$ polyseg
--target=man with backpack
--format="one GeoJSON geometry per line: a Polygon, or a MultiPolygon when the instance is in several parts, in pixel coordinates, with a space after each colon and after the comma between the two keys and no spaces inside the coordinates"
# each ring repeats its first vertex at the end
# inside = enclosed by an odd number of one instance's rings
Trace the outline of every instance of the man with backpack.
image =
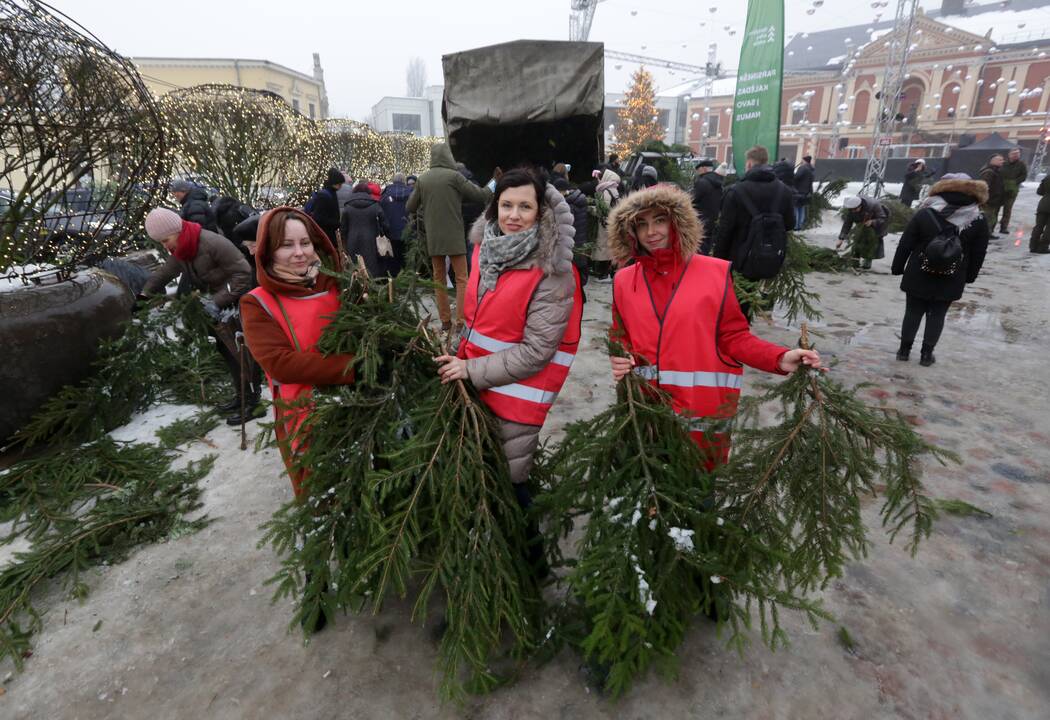
{"type": "Polygon", "coordinates": [[[713,256],[730,261],[733,271],[741,273],[746,279],[759,280],[775,277],[783,263],[787,245],[787,232],[795,227],[794,191],[777,179],[768,163],[768,150],[761,146],[753,146],[745,155],[745,175],[724,192],[713,256]]]}

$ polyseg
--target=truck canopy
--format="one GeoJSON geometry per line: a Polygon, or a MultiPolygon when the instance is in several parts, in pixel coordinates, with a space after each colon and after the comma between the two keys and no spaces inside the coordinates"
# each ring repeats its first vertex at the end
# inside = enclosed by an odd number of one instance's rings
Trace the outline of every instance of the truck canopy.
{"type": "Polygon", "coordinates": [[[525,163],[549,167],[556,162],[572,164],[571,177],[586,180],[603,155],[604,69],[604,47],[602,43],[521,40],[442,56],[444,91],[442,113],[452,154],[480,179],[489,177],[496,166],[508,169],[525,163]]]}

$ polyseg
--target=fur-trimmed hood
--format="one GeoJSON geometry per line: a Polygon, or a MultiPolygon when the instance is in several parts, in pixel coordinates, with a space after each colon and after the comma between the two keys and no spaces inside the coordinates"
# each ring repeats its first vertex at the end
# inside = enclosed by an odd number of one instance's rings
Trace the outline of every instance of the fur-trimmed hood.
{"type": "Polygon", "coordinates": [[[989,193],[987,184],[983,180],[947,179],[942,179],[935,183],[929,191],[929,195],[940,195],[946,193],[960,193],[974,198],[979,206],[987,203],[989,193]]]}
{"type": "Polygon", "coordinates": [[[666,210],[670,217],[672,226],[676,232],[679,251],[683,259],[687,259],[697,252],[703,238],[703,231],[689,195],[675,185],[659,185],[635,192],[620,201],[610,214],[608,221],[608,242],[610,255],[617,266],[623,266],[637,255],[637,240],[634,234],[634,225],[638,215],[643,211],[659,208],[666,210]]]}
{"type": "MultiPolygon", "coordinates": [[[[575,233],[572,211],[562,194],[548,183],[545,193],[545,208],[539,222],[539,243],[535,252],[516,267],[521,268],[538,267],[547,275],[561,275],[571,272],[574,249],[574,239],[575,233]]],[[[472,225],[469,235],[470,245],[481,245],[484,240],[484,230],[487,220],[483,213],[472,225]]]]}

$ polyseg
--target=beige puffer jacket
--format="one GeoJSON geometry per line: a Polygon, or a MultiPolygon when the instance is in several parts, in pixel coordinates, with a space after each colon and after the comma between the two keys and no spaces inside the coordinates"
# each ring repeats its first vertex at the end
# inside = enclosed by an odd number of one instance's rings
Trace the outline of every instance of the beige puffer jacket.
{"type": "MultiPolygon", "coordinates": [[[[465,361],[470,382],[479,390],[520,381],[537,373],[551,361],[566,331],[573,305],[575,278],[572,268],[574,228],[571,210],[559,191],[548,184],[545,195],[546,206],[540,220],[539,243],[536,252],[513,269],[541,268],[545,274],[529,303],[522,342],[513,348],[465,361]]],[[[501,420],[501,433],[513,483],[521,483],[527,480],[539,439],[540,427],[501,420]]],[[[482,216],[474,224],[470,233],[471,245],[482,244],[486,219],[482,216]]]]}

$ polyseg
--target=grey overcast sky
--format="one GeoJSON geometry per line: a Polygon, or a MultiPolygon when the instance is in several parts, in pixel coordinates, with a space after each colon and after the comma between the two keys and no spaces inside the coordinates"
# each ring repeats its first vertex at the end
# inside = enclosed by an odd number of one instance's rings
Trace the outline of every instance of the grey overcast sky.
{"type": "MultiPolygon", "coordinates": [[[[176,3],[147,0],[51,0],[52,5],[84,26],[116,51],[129,56],[236,57],[269,60],[310,74],[313,51],[321,54],[332,115],[363,120],[380,97],[406,93],[405,70],[409,57],[420,56],[426,63],[428,84],[441,84],[441,55],[516,39],[568,39],[570,0],[426,0],[295,2],[284,0],[181,0],[176,3]]],[[[717,41],[719,59],[727,69],[737,67],[747,5],[746,0],[605,0],[598,5],[589,40],[605,42],[605,48],[701,65],[706,61],[708,43],[717,41]]],[[[873,21],[877,12],[892,18],[897,0],[877,4],[867,0],[811,0],[785,0],[786,35],[873,21]]],[[[606,92],[623,92],[636,65],[606,60],[606,92]]],[[[656,69],[656,88],[671,88],[689,77],[656,69]]],[[[930,9],[940,8],[940,0],[926,0],[921,4],[930,9]]]]}

